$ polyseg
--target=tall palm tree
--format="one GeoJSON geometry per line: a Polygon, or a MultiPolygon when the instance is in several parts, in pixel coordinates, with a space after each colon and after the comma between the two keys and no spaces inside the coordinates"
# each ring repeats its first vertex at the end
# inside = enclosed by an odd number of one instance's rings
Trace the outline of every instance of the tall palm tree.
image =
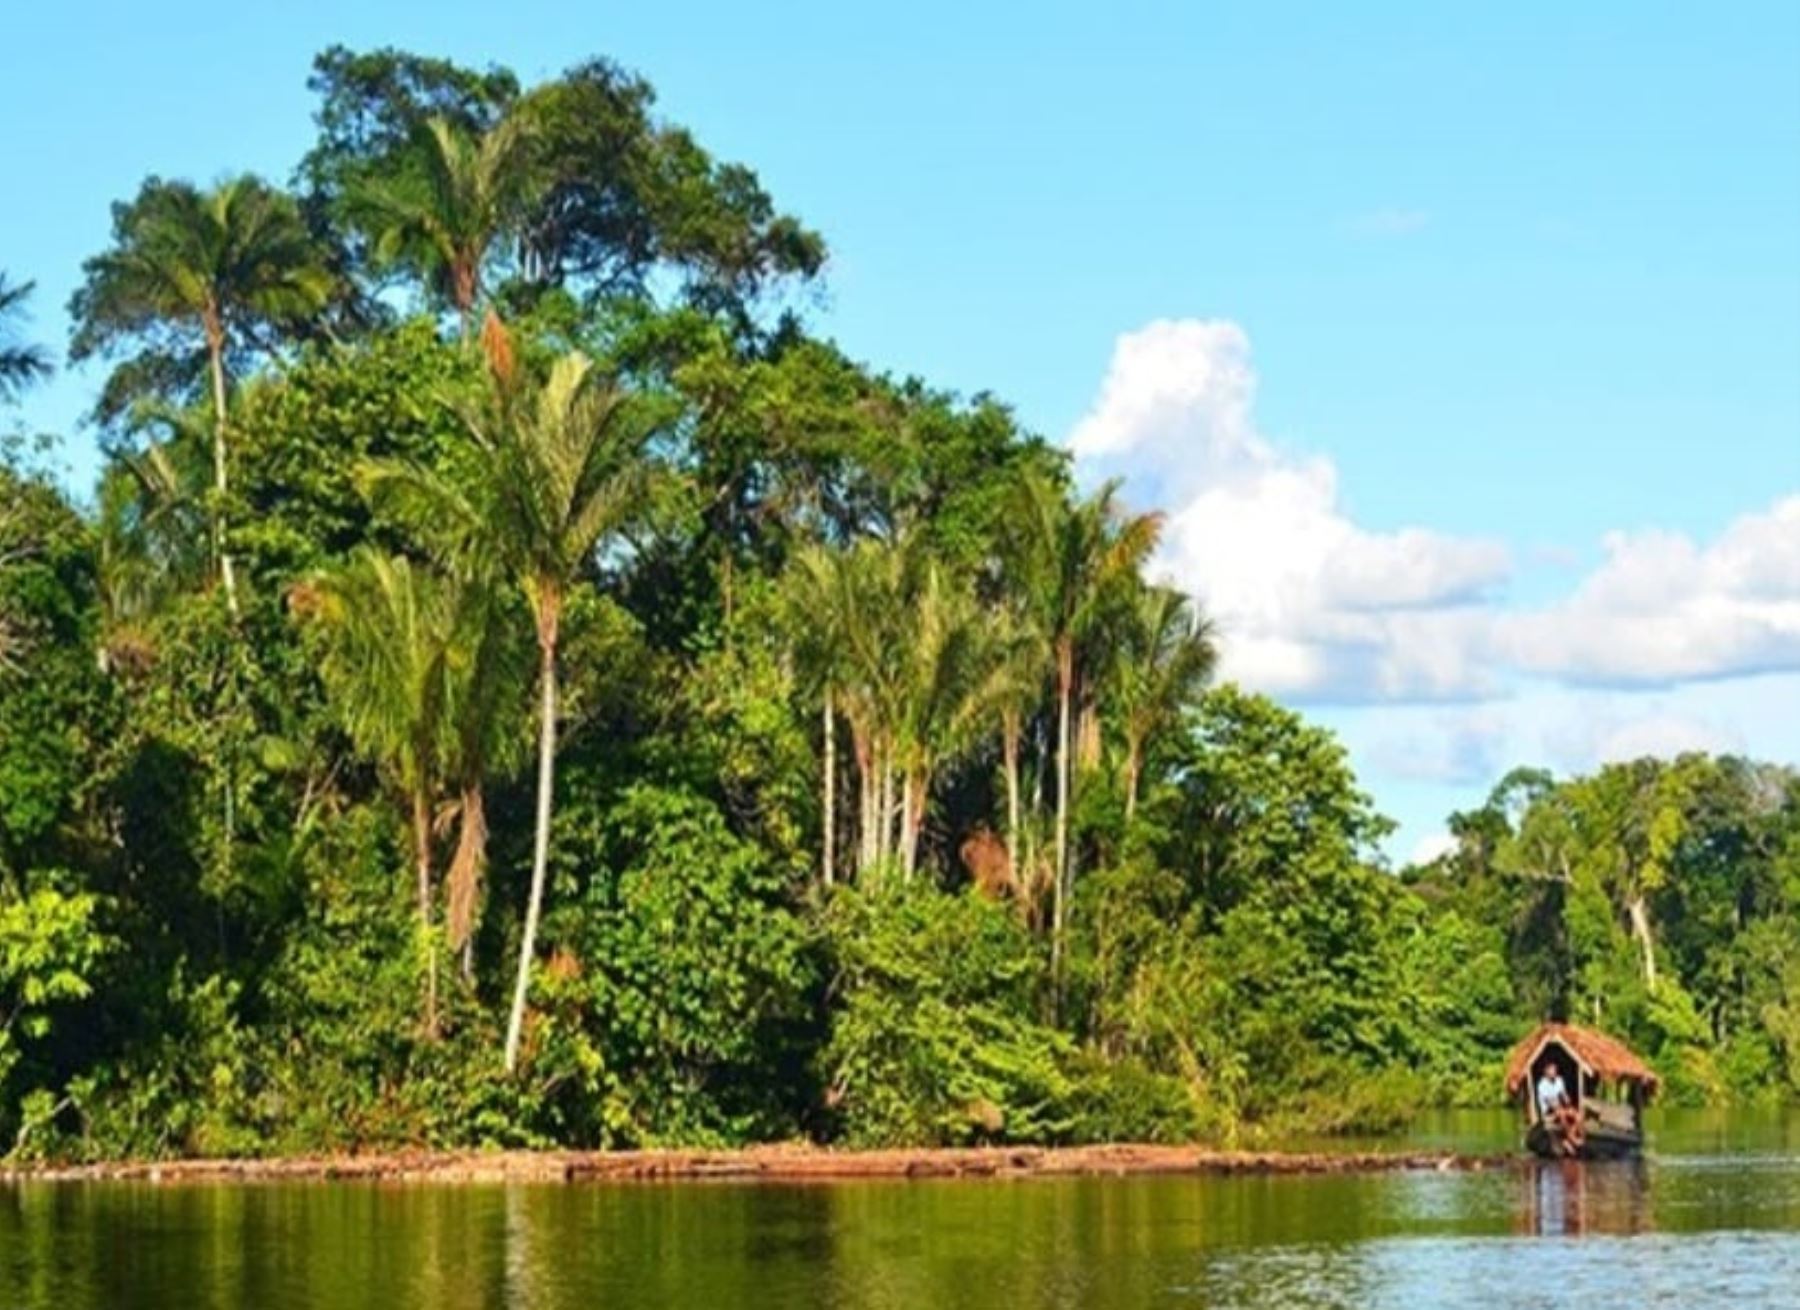
{"type": "Polygon", "coordinates": [[[461,953],[464,980],[472,978],[472,940],[480,892],[486,869],[485,782],[492,768],[511,768],[516,740],[509,708],[529,680],[529,665],[514,629],[505,622],[496,590],[485,574],[463,580],[452,652],[451,717],[453,736],[448,755],[448,778],[456,793],[454,811],[458,827],[457,841],[447,869],[446,941],[451,951],[461,953]]]}
{"type": "Polygon", "coordinates": [[[642,451],[648,434],[629,399],[579,350],[560,356],[540,383],[517,364],[508,333],[491,314],[482,336],[493,380],[486,403],[462,414],[472,443],[471,478],[460,486],[421,467],[378,466],[368,470],[373,489],[409,500],[412,514],[428,518],[465,568],[496,567],[520,586],[533,616],[538,652],[538,772],[532,874],[505,1047],[505,1068],[515,1071],[546,880],[557,740],[558,642],[565,603],[572,588],[593,565],[600,546],[641,510],[647,467],[642,451]]]}
{"type": "Polygon", "coordinates": [[[0,271],[0,400],[8,399],[28,384],[47,375],[52,369],[48,353],[42,346],[17,340],[12,322],[22,316],[24,303],[33,290],[34,283],[10,283],[4,273],[0,271]]]}
{"type": "Polygon", "coordinates": [[[327,306],[335,282],[292,197],[246,174],[205,192],[186,182],[149,179],[131,204],[115,206],[112,248],[84,263],[85,282],[70,302],[75,325],[71,354],[76,360],[135,340],[154,355],[195,346],[203,351],[213,410],[213,551],[230,610],[235,617],[239,606],[233,561],[226,547],[225,501],[228,493],[228,375],[233,359],[251,351],[274,349],[278,332],[310,318],[327,306]]]}
{"type": "Polygon", "coordinates": [[[904,634],[894,644],[900,655],[895,736],[902,779],[900,863],[908,880],[916,870],[919,838],[931,784],[937,770],[967,746],[987,708],[986,692],[999,650],[969,591],[949,578],[941,565],[928,559],[907,578],[909,594],[900,612],[904,634]]]}
{"type": "Polygon", "coordinates": [[[1061,486],[1034,474],[1022,479],[1017,510],[1010,522],[1011,569],[1036,609],[1052,653],[1057,719],[1055,853],[1052,917],[1052,968],[1060,970],[1067,904],[1073,877],[1068,835],[1072,787],[1072,717],[1085,670],[1084,659],[1135,583],[1160,536],[1161,515],[1127,513],[1117,499],[1118,484],[1110,481],[1091,497],[1070,505],[1061,486]]]}
{"type": "Polygon", "coordinates": [[[820,698],[822,733],[821,791],[821,882],[828,887],[836,881],[836,824],[837,722],[842,687],[851,675],[846,626],[851,617],[842,606],[841,552],[811,543],[797,551],[785,580],[785,598],[794,648],[805,675],[817,686],[820,698]]]}
{"type": "Polygon", "coordinates": [[[404,559],[364,549],[343,569],[319,577],[296,591],[296,608],[321,626],[327,637],[321,669],[331,703],[356,748],[376,763],[405,805],[413,843],[418,916],[427,962],[424,1003],[424,1030],[435,1037],[437,1027],[437,952],[431,939],[433,891],[433,816],[446,788],[454,734],[451,722],[459,600],[450,585],[404,559]]]}
{"type": "Polygon", "coordinates": [[[427,281],[457,313],[466,337],[472,330],[484,274],[495,243],[516,224],[530,178],[528,121],[515,113],[478,135],[442,117],[429,118],[418,131],[411,169],[363,184],[352,198],[352,213],[371,236],[376,262],[410,268],[427,281]]]}
{"type": "Polygon", "coordinates": [[[897,781],[900,765],[900,720],[904,688],[904,655],[915,635],[908,630],[910,576],[918,556],[905,539],[895,542],[862,539],[844,550],[811,544],[795,554],[795,598],[814,630],[811,639],[821,665],[832,676],[833,701],[848,725],[859,785],[857,871],[865,874],[896,854],[897,781]]]}
{"type": "Polygon", "coordinates": [[[1194,701],[1216,668],[1217,656],[1213,626],[1178,589],[1153,585],[1140,588],[1121,625],[1108,690],[1124,741],[1125,819],[1135,817],[1145,745],[1194,701]]]}
{"type": "Polygon", "coordinates": [[[1022,869],[1032,861],[1026,846],[1027,825],[1023,816],[1021,769],[1025,730],[1028,721],[1042,703],[1051,656],[1042,629],[1021,596],[1015,593],[1006,596],[986,613],[993,645],[993,656],[982,695],[989,709],[998,718],[1007,809],[1006,843],[1007,873],[1016,886],[1020,884],[1022,869]]]}

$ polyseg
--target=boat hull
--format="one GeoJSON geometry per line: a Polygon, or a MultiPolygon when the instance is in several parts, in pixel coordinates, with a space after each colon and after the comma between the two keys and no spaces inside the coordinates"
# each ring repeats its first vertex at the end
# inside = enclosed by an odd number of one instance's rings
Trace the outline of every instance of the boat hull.
{"type": "Polygon", "coordinates": [[[1575,1144],[1565,1141],[1562,1135],[1540,1122],[1532,1125],[1526,1136],[1525,1145],[1533,1154],[1545,1159],[1606,1160],[1627,1158],[1641,1154],[1644,1140],[1641,1133],[1589,1123],[1581,1140],[1575,1144]]]}

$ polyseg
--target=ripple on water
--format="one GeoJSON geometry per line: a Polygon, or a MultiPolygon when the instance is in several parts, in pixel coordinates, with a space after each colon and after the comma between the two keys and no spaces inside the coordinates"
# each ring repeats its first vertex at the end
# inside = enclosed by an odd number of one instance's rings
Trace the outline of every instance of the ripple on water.
{"type": "Polygon", "coordinates": [[[1243,1310],[1303,1306],[1324,1310],[1376,1306],[1479,1307],[1483,1310],[1532,1310],[1603,1304],[1657,1307],[1731,1306],[1733,1310],[1791,1310],[1800,1294],[1800,1235],[1788,1233],[1721,1232],[1580,1238],[1394,1238],[1344,1246],[1297,1246],[1245,1250],[1212,1259],[1199,1282],[1169,1289],[1173,1297],[1191,1298],[1199,1304],[1243,1310]]]}

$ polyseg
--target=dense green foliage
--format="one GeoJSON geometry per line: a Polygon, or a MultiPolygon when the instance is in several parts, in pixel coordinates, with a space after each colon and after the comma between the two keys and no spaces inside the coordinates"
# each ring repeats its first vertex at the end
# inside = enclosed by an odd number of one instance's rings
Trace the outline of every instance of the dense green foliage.
{"type": "MultiPolygon", "coordinates": [[[[1209,686],[1216,637],[1189,600],[1143,580],[1160,522],[1071,487],[1064,461],[990,397],[964,400],[856,365],[773,304],[824,266],[822,239],[778,211],[754,177],[654,116],[648,85],[600,60],[529,90],[507,72],[332,49],[316,65],[319,137],[291,192],[250,177],[208,189],[153,178],[126,204],[74,301],[74,350],[117,365],[96,401],[110,455],[90,505],[12,460],[0,466],[0,1137],[19,1152],[83,1156],[471,1144],[714,1142],[805,1136],[858,1144],[1187,1138],[1390,1125],[1423,1103],[1492,1100],[1505,1048],[1540,1016],[1595,1020],[1644,1047],[1686,1099],[1800,1095],[1800,777],[1731,758],[1643,762],[1564,782],[1519,773],[1455,826],[1456,851],[1396,876],[1377,854],[1387,832],[1332,736],[1265,698],[1209,686]]],[[[48,361],[8,336],[0,392],[29,384],[48,361]]]]}

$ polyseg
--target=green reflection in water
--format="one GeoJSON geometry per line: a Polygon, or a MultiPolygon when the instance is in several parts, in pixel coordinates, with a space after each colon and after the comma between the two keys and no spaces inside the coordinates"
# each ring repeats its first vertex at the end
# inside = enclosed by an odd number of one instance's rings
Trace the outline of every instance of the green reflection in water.
{"type": "MultiPolygon", "coordinates": [[[[1614,1302],[1635,1287],[1651,1302],[1792,1305],[1800,1268],[1800,1117],[1664,1116],[1654,1126],[1657,1153],[1637,1166],[1516,1166],[1499,1172],[1270,1178],[1156,1178],[762,1186],[719,1184],[541,1187],[321,1184],[159,1187],[145,1184],[23,1185],[0,1189],[0,1305],[28,1310],[97,1310],[101,1307],[411,1307],[778,1306],[882,1309],[914,1306],[1389,1305],[1552,1306],[1588,1295],[1614,1302]]],[[[1424,1124],[1420,1133],[1470,1150],[1513,1126],[1489,1116],[1424,1124]]]]}

